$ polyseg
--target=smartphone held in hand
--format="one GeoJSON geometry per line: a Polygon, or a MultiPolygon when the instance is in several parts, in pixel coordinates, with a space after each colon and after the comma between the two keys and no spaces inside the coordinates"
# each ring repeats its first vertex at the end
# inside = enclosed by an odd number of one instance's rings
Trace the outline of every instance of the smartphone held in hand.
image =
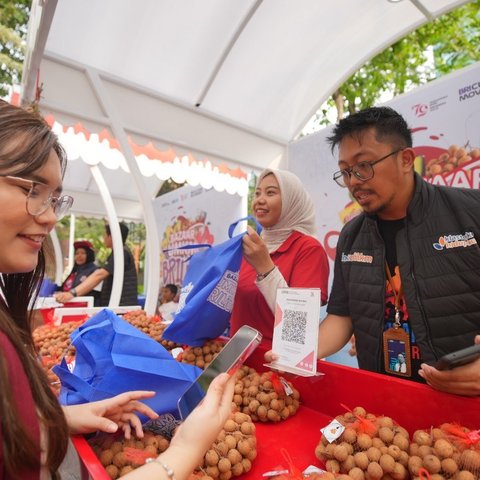
{"type": "Polygon", "coordinates": [[[184,420],[199,403],[204,398],[210,384],[215,377],[221,373],[226,372],[233,375],[237,370],[256,348],[262,340],[262,334],[250,326],[243,325],[235,334],[212,361],[199,376],[195,382],[191,384],[178,401],[178,409],[181,419],[184,420]]]}
{"type": "Polygon", "coordinates": [[[434,364],[434,367],[439,370],[447,370],[455,368],[472,362],[480,357],[480,345],[476,344],[476,345],[459,350],[443,356],[434,364]]]}

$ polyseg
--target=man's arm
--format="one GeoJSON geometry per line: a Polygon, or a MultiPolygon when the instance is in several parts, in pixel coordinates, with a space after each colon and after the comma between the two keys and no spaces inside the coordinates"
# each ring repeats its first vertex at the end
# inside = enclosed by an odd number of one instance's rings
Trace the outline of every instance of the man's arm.
{"type": "MultiPolygon", "coordinates": [[[[75,288],[76,296],[83,296],[91,291],[96,286],[102,281],[106,279],[110,274],[105,268],[99,268],[91,274],[81,283],[75,288]]],[[[55,295],[56,301],[63,303],[67,302],[73,299],[74,295],[69,292],[60,292],[55,295]]]]}
{"type": "Polygon", "coordinates": [[[353,327],[351,318],[348,316],[341,316],[332,314],[328,314],[321,323],[319,328],[318,347],[317,355],[319,359],[327,357],[339,351],[350,339],[353,332],[353,327]]]}

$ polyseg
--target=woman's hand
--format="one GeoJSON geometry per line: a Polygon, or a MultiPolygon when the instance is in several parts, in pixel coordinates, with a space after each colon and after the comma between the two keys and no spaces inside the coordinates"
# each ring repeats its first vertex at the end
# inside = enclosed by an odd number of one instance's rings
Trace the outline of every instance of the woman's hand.
{"type": "Polygon", "coordinates": [[[135,411],[152,419],[158,418],[158,415],[149,407],[137,400],[153,397],[156,393],[152,391],[131,391],[120,394],[108,399],[78,405],[64,406],[63,408],[71,433],[76,434],[83,434],[95,432],[99,430],[104,432],[115,433],[120,427],[124,432],[126,439],[130,438],[132,427],[135,431],[136,437],[143,438],[142,424],[135,411]]]}
{"type": "MultiPolygon", "coordinates": [[[[470,363],[450,370],[440,371],[432,366],[423,363],[419,371],[419,375],[426,380],[431,387],[438,390],[454,394],[469,396],[480,396],[480,358],[470,363]]],[[[480,335],[475,336],[475,344],[480,344],[480,335]]]]}
{"type": "Polygon", "coordinates": [[[255,269],[258,274],[263,274],[273,269],[275,265],[272,260],[268,251],[266,244],[254,229],[249,226],[247,228],[247,233],[243,238],[243,254],[246,261],[255,269]]]}
{"type": "Polygon", "coordinates": [[[69,292],[60,292],[53,295],[55,296],[55,300],[60,303],[65,303],[72,300],[75,297],[69,292]]]}
{"type": "Polygon", "coordinates": [[[198,457],[198,462],[200,462],[201,458],[210,447],[225,424],[232,410],[232,404],[235,381],[235,376],[230,377],[228,374],[224,373],[217,376],[210,385],[204,399],[193,411],[180,426],[172,440],[170,448],[181,451],[183,456],[190,454],[198,457]]]}

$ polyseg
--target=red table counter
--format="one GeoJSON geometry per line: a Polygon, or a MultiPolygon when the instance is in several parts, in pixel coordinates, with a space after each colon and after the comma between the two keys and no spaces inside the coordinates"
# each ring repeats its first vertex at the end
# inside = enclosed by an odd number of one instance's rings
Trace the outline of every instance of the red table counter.
{"type": "MultiPolygon", "coordinates": [[[[257,423],[257,448],[258,454],[249,473],[236,478],[240,480],[262,479],[262,474],[281,465],[287,468],[287,463],[282,454],[282,448],[287,451],[294,465],[303,471],[308,465],[320,466],[314,454],[315,447],[320,439],[320,430],[337,415],[345,412],[341,404],[351,407],[361,406],[371,413],[390,416],[412,434],[416,429],[425,429],[447,422],[456,422],[472,429],[480,429],[480,398],[469,398],[438,392],[425,385],[338,365],[319,360],[317,370],[325,375],[305,378],[297,377],[291,379],[301,395],[301,406],[296,415],[283,422],[275,423],[257,423]]],[[[108,476],[83,437],[77,437],[73,440],[85,467],[93,480],[109,480],[108,476]]],[[[246,363],[258,371],[267,370],[263,365],[263,351],[260,346],[246,363]]]]}

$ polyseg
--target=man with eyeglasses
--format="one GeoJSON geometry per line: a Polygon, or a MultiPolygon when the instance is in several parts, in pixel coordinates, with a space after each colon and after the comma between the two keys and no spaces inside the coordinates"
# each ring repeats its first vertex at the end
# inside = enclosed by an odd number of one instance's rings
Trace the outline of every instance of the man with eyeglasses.
{"type": "Polygon", "coordinates": [[[440,371],[431,366],[442,355],[480,343],[480,250],[478,242],[480,235],[480,191],[436,186],[426,182],[414,170],[415,155],[410,131],[403,117],[389,107],[375,107],[354,114],[338,122],[329,140],[333,151],[338,146],[339,169],[332,178],[338,185],[346,188],[363,209],[362,213],[344,226],[337,245],[332,291],[327,309],[328,315],[320,325],[318,354],[321,359],[341,349],[354,333],[360,368],[421,382],[425,381],[434,388],[452,393],[474,396],[480,395],[480,359],[450,371],[440,371]],[[396,369],[400,353],[407,364],[396,369]]]}

